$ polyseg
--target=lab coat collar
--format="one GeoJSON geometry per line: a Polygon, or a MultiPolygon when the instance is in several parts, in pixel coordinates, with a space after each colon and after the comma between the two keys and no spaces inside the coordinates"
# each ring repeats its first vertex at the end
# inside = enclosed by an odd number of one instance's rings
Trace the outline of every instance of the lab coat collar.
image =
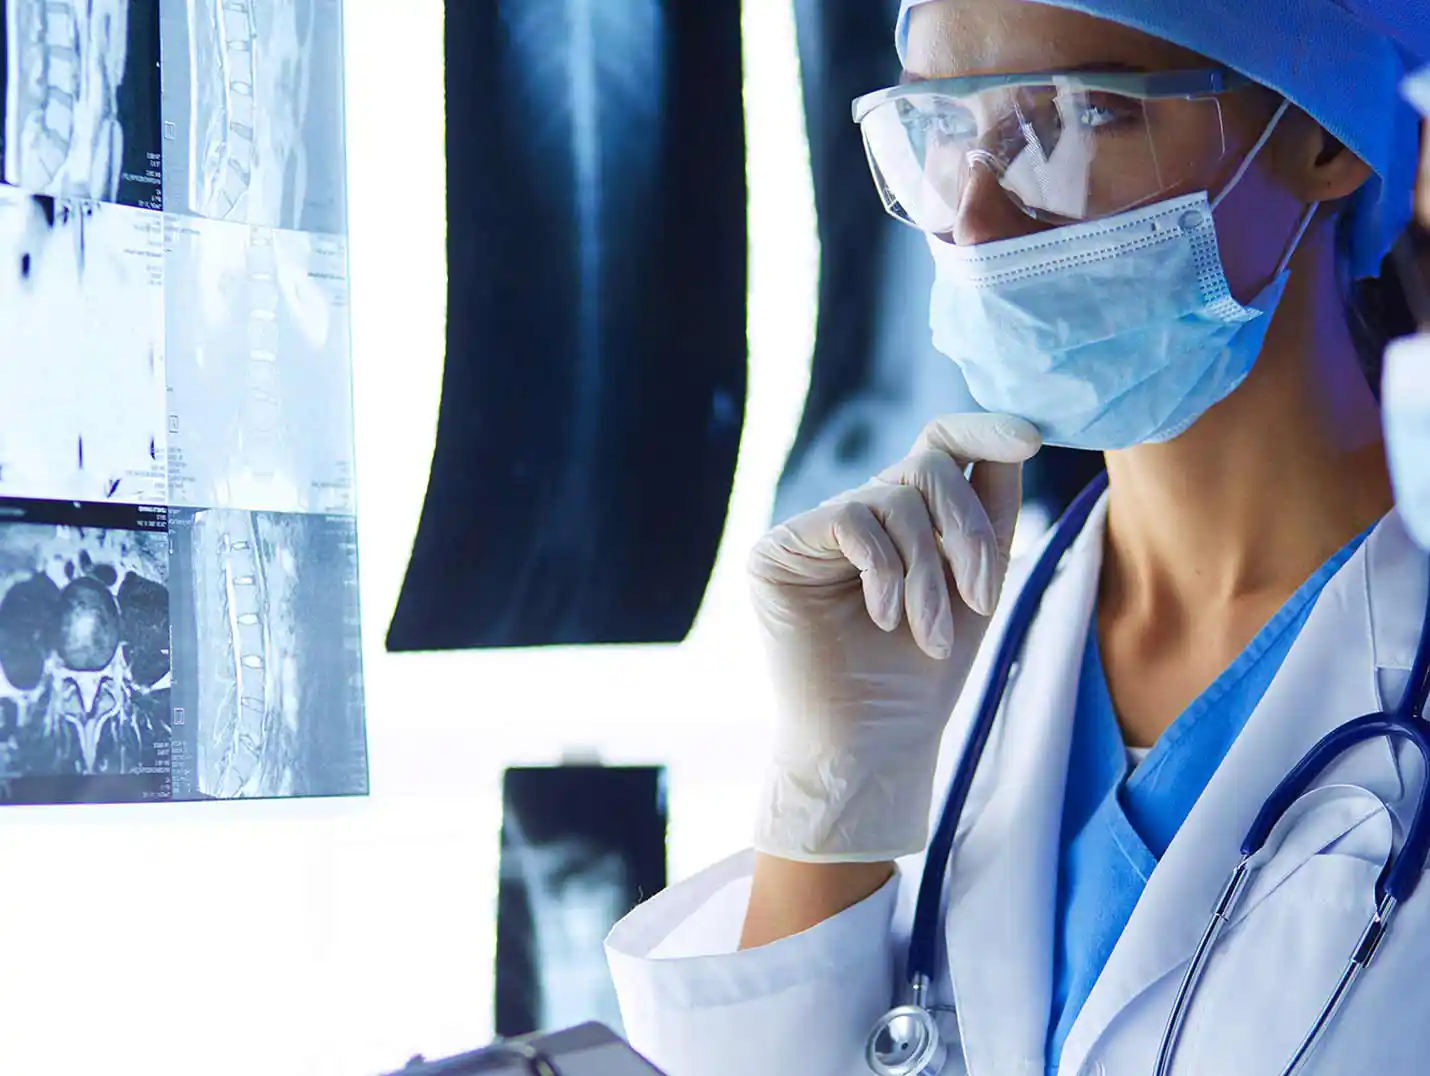
{"type": "MultiPolygon", "coordinates": [[[[1003,706],[975,778],[945,885],[946,951],[964,1057],[971,1073],[1004,1076],[1042,1076],[1051,996],[1061,814],[1077,685],[1100,572],[1107,503],[1104,495],[1062,561],[1045,594],[1006,691],[1003,706]],[[1026,671],[1021,667],[1031,654],[1038,658],[1026,671]]],[[[995,649],[1002,632],[988,642],[995,649]]],[[[973,701],[983,694],[979,681],[973,701]]]]}
{"type": "MultiPolygon", "coordinates": [[[[1181,974],[1205,927],[1209,913],[1237,860],[1244,835],[1268,794],[1316,741],[1341,723],[1400,701],[1380,698],[1380,672],[1387,668],[1409,668],[1419,636],[1428,576],[1426,556],[1415,548],[1397,515],[1388,515],[1327,585],[1275,679],[1153,873],[1134,912],[1066,1039],[1059,1071],[1077,1074],[1100,1038],[1137,997],[1170,973],[1181,974]]],[[[1324,779],[1360,785],[1392,801],[1402,791],[1394,754],[1384,741],[1375,741],[1336,766],[1324,779]]],[[[1267,867],[1283,877],[1325,846],[1318,843],[1267,867]]],[[[1165,1013],[1146,1013],[1146,1030],[1154,1054],[1165,1013]]],[[[1065,681],[1066,670],[1052,668],[1037,675],[1049,685],[1065,681]]]]}

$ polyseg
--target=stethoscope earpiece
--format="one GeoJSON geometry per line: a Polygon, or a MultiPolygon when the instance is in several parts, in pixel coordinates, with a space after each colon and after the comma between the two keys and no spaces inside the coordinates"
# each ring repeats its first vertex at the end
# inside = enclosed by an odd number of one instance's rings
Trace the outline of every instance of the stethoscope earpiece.
{"type": "Polygon", "coordinates": [[[937,1076],[943,1067],[948,1053],[933,1014],[920,1005],[904,1005],[890,1011],[880,1018],[869,1037],[866,1049],[866,1059],[869,1067],[876,1076],[937,1076]]]}

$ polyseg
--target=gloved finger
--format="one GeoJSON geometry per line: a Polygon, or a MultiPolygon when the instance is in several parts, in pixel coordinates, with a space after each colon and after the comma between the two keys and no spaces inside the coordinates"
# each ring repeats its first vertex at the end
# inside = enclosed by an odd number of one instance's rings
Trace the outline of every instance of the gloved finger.
{"type": "Polygon", "coordinates": [[[966,414],[942,417],[931,422],[919,437],[919,446],[942,450],[971,465],[970,483],[985,511],[994,534],[997,556],[988,576],[990,587],[983,595],[996,607],[1010,558],[1013,535],[1022,501],[1022,463],[1036,454],[1042,446],[1041,434],[1032,423],[1012,415],[992,414],[966,414]]]}
{"type": "Polygon", "coordinates": [[[993,548],[996,552],[992,575],[994,585],[990,595],[992,603],[996,606],[1009,565],[1013,537],[1022,502],[1022,464],[982,462],[973,465],[970,482],[980,501],[985,507],[994,537],[993,548]]]}
{"type": "Polygon", "coordinates": [[[922,495],[944,554],[952,571],[958,593],[969,607],[982,616],[991,616],[996,603],[997,583],[994,577],[999,558],[995,533],[984,506],[956,460],[944,451],[929,449],[911,455],[880,474],[875,481],[911,486],[922,495]]]}
{"type": "Polygon", "coordinates": [[[910,455],[933,449],[947,453],[962,467],[981,461],[1010,464],[1019,464],[1034,456],[1042,445],[1041,434],[1033,424],[1016,416],[988,413],[945,415],[928,423],[919,436],[910,455]]]}
{"type": "Polygon", "coordinates": [[[753,579],[781,586],[839,585],[859,577],[865,604],[874,622],[888,632],[898,627],[902,615],[904,575],[903,563],[892,542],[867,505],[847,497],[829,502],[795,517],[765,534],[751,551],[747,571],[753,579]]]}
{"type": "Polygon", "coordinates": [[[903,561],[895,545],[868,505],[851,499],[839,505],[833,512],[832,530],[839,547],[851,564],[859,571],[866,608],[875,624],[888,633],[899,627],[905,600],[905,581],[903,561]]]}
{"type": "Polygon", "coordinates": [[[945,563],[923,495],[909,485],[875,484],[864,488],[859,496],[886,531],[901,559],[904,571],[904,605],[912,635],[917,645],[930,656],[940,660],[949,657],[953,644],[952,600],[945,573],[945,563]]]}

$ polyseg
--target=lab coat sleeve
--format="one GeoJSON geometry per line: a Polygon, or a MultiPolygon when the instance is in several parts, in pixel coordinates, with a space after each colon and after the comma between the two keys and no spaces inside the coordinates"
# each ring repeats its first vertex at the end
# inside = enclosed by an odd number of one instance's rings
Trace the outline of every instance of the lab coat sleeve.
{"type": "MultiPolygon", "coordinates": [[[[924,858],[922,854],[898,860],[896,876],[874,895],[807,931],[756,949],[738,950],[751,889],[754,853],[747,850],[659,893],[623,918],[608,936],[606,948],[627,1037],[638,1050],[671,1076],[869,1076],[864,1059],[865,1040],[875,1021],[889,1009],[901,980],[924,858]]],[[[944,734],[936,776],[932,819],[937,820],[1009,608],[1036,558],[1036,551],[1011,567],[1000,608],[971,672],[969,684],[944,734]]]]}
{"type": "Polygon", "coordinates": [[[627,1036],[636,1048],[670,1076],[791,1076],[862,1076],[864,1041],[875,1020],[888,1009],[894,985],[895,938],[891,928],[905,868],[874,895],[807,931],[755,949],[737,950],[750,893],[754,854],[746,850],[655,896],[619,922],[607,940],[607,952],[627,1036]]]}

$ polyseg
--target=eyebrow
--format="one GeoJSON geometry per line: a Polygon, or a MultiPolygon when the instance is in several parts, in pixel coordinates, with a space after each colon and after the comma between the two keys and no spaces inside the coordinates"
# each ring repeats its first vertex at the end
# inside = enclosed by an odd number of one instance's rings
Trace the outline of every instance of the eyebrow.
{"type": "MultiPolygon", "coordinates": [[[[1101,61],[1056,68],[1057,73],[1066,74],[1093,72],[1116,73],[1150,73],[1153,69],[1140,65],[1109,61],[1101,61]]],[[[899,85],[915,84],[936,80],[905,69],[900,72],[899,85]]]]}

